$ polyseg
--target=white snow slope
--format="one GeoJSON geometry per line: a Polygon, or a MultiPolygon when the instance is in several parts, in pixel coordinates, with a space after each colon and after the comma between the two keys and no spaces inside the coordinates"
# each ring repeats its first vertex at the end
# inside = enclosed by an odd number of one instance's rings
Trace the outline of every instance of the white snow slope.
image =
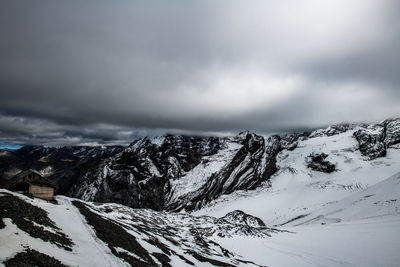
{"type": "Polygon", "coordinates": [[[277,234],[265,239],[238,237],[231,240],[216,238],[221,245],[230,250],[250,258],[258,263],[270,266],[399,266],[400,262],[400,185],[400,150],[396,148],[388,149],[386,157],[369,161],[364,158],[357,149],[357,143],[352,134],[356,129],[329,137],[315,137],[299,142],[298,148],[292,151],[283,150],[278,156],[279,171],[271,178],[271,187],[267,184],[254,191],[239,191],[220,198],[193,214],[220,217],[233,210],[238,209],[262,219],[266,225],[291,232],[277,234]],[[329,174],[307,169],[306,157],[312,153],[322,152],[329,155],[327,160],[336,164],[337,171],[329,174]]]}
{"type": "MultiPolygon", "coordinates": [[[[49,219],[53,221],[60,231],[73,241],[70,252],[54,243],[47,242],[42,237],[36,238],[19,228],[17,223],[7,217],[2,219],[6,227],[0,228],[0,266],[4,266],[4,262],[13,258],[20,253],[29,248],[52,257],[68,266],[204,266],[214,266],[210,263],[215,263],[220,266],[259,266],[250,259],[238,254],[226,250],[210,237],[215,236],[223,236],[228,239],[241,236],[253,236],[261,239],[266,238],[277,231],[273,229],[250,227],[245,227],[218,220],[207,216],[195,217],[185,213],[175,213],[159,212],[143,209],[134,209],[118,204],[108,203],[104,204],[85,202],[62,196],[56,197],[58,204],[53,204],[43,200],[33,199],[23,195],[0,189],[0,200],[11,195],[47,212],[49,219]],[[96,227],[80,209],[74,205],[73,201],[77,201],[85,206],[102,226],[96,227]],[[127,255],[140,261],[130,265],[120,253],[127,255]],[[123,231],[117,229],[117,236],[115,236],[115,226],[123,231]],[[107,227],[113,231],[107,231],[107,227]]],[[[54,228],[47,227],[41,224],[34,223],[35,226],[41,227],[45,230],[54,233],[54,228]]],[[[27,214],[20,214],[29,222],[30,218],[27,214]]]]}
{"type": "Polygon", "coordinates": [[[77,208],[72,205],[70,199],[62,196],[57,197],[58,205],[55,205],[46,201],[38,199],[32,199],[22,195],[13,193],[6,190],[0,189],[0,202],[1,200],[2,192],[14,195],[33,205],[41,208],[48,212],[49,218],[55,222],[58,227],[76,243],[72,252],[67,251],[38,238],[34,238],[18,228],[10,219],[4,219],[6,226],[4,229],[0,229],[0,263],[7,259],[28,247],[53,257],[70,266],[126,266],[123,262],[114,256],[112,254],[108,247],[97,238],[92,228],[87,224],[77,208]]]}

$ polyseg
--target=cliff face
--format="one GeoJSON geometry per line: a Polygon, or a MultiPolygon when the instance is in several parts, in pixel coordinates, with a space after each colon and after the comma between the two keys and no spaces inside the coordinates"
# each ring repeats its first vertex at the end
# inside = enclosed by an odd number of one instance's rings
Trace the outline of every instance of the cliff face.
{"type": "Polygon", "coordinates": [[[151,139],[145,138],[135,141],[123,151],[101,162],[98,167],[86,172],[69,192],[71,196],[78,197],[88,201],[111,202],[117,202],[133,207],[143,207],[158,210],[179,210],[183,209],[190,210],[196,209],[223,194],[228,194],[239,189],[254,189],[262,182],[266,180],[276,171],[275,160],[276,154],[281,150],[280,139],[277,135],[266,139],[260,136],[246,132],[230,138],[173,136],[169,135],[161,138],[151,139]]]}

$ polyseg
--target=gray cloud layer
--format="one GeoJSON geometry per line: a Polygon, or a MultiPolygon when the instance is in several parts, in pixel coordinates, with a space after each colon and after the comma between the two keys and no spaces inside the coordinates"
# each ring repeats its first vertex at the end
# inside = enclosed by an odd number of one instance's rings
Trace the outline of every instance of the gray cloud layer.
{"type": "Polygon", "coordinates": [[[0,139],[31,143],[57,144],[104,143],[123,143],[139,134],[156,133],[168,131],[195,132],[233,132],[245,129],[264,132],[321,126],[342,121],[375,121],[400,114],[400,5],[398,1],[346,0],[324,1],[312,0],[298,1],[111,1],[7,0],[0,3],[0,139]]]}

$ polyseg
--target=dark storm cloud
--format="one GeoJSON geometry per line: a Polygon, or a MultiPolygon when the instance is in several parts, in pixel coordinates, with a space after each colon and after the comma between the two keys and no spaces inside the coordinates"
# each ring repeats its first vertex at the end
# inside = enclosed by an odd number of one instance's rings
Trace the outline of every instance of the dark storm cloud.
{"type": "Polygon", "coordinates": [[[0,2],[0,139],[31,143],[59,144],[106,143],[126,143],[137,136],[168,132],[197,133],[201,134],[234,132],[246,129],[263,132],[322,126],[341,121],[375,121],[400,114],[400,79],[400,6],[398,1],[377,1],[367,0],[345,1],[191,1],[72,1],[44,0],[36,1],[10,0],[0,2]]]}
{"type": "Polygon", "coordinates": [[[48,120],[28,118],[16,116],[8,116],[0,113],[0,148],[2,143],[15,144],[43,144],[52,146],[65,145],[126,145],[133,140],[145,136],[160,135],[166,133],[166,130],[158,129],[146,130],[148,129],[133,129],[130,127],[123,127],[104,124],[90,125],[84,127],[77,125],[72,125],[58,124],[48,120]]]}

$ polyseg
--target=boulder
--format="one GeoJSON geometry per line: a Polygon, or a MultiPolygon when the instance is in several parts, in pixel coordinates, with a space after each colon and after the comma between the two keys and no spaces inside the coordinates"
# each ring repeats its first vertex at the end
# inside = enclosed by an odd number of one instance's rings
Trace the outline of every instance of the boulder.
{"type": "Polygon", "coordinates": [[[217,222],[226,222],[237,225],[243,225],[253,227],[265,227],[264,223],[260,218],[247,214],[244,212],[240,210],[237,210],[230,212],[223,217],[217,220],[219,221],[217,222]]]}
{"type": "Polygon", "coordinates": [[[366,157],[370,160],[380,157],[384,157],[386,154],[386,146],[384,141],[385,137],[385,128],[381,126],[377,125],[372,127],[359,129],[353,135],[359,143],[359,149],[362,155],[366,157]]]}
{"type": "Polygon", "coordinates": [[[328,173],[330,173],[336,170],[335,165],[325,159],[329,156],[327,154],[323,153],[319,153],[317,154],[312,154],[308,156],[307,161],[308,164],[307,167],[313,169],[313,170],[328,173]]]}

